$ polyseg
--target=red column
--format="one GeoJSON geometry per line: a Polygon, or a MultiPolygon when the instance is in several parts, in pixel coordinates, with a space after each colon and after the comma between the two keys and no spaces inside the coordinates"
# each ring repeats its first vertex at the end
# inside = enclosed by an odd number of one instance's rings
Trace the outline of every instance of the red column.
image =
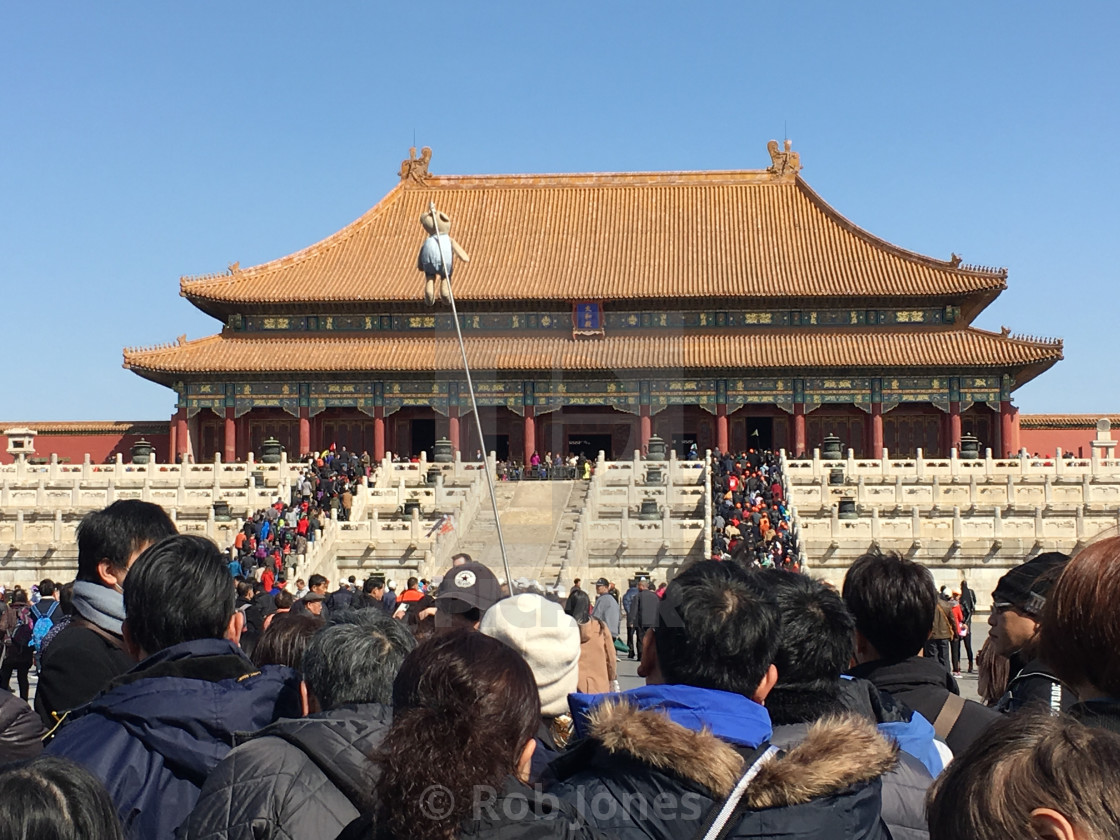
{"type": "Polygon", "coordinates": [[[224,431],[224,445],[223,460],[228,463],[236,461],[237,444],[236,425],[236,420],[234,416],[234,408],[231,406],[225,408],[224,431]]]}
{"type": "Polygon", "coordinates": [[[1015,452],[1021,451],[1020,430],[1020,425],[1019,412],[1017,407],[1012,406],[1012,445],[1015,452]]]}
{"type": "Polygon", "coordinates": [[[169,424],[169,439],[167,457],[168,462],[173,462],[176,460],[177,448],[177,413],[172,413],[169,424]]]}
{"type": "Polygon", "coordinates": [[[794,439],[793,443],[794,455],[799,457],[805,454],[806,450],[806,432],[805,409],[804,403],[795,403],[793,408],[794,434],[794,439]]]}
{"type": "Polygon", "coordinates": [[[384,407],[374,407],[374,445],[373,460],[379,464],[386,454],[384,407]]]}
{"type": "Polygon", "coordinates": [[[640,442],[642,454],[645,454],[648,450],[649,441],[652,435],[652,422],[649,405],[640,405],[639,410],[640,442]]]}
{"type": "Polygon", "coordinates": [[[300,407],[298,420],[299,424],[299,456],[307,455],[311,450],[310,416],[308,407],[300,407]]]}
{"type": "Polygon", "coordinates": [[[188,429],[187,409],[184,407],[177,410],[175,417],[176,452],[177,460],[183,461],[188,460],[184,457],[179,457],[187,455],[190,449],[190,443],[188,429]]]}
{"type": "Polygon", "coordinates": [[[871,410],[869,418],[871,434],[870,435],[870,457],[874,459],[881,459],[883,451],[883,430],[882,403],[871,403],[871,410]]]}
{"type": "Polygon", "coordinates": [[[1015,434],[1014,428],[1016,424],[1015,410],[1010,400],[1005,400],[1000,403],[1000,439],[1001,457],[1008,458],[1014,454],[1015,434]]]}
{"type": "MultiPolygon", "coordinates": [[[[524,465],[528,465],[533,454],[537,449],[536,445],[535,410],[533,406],[525,406],[524,423],[524,465]]],[[[485,457],[489,453],[483,453],[485,457]]]]}
{"type": "Polygon", "coordinates": [[[961,413],[959,401],[954,401],[949,403],[949,447],[957,449],[959,453],[962,435],[961,426],[961,413]]]}
{"type": "Polygon", "coordinates": [[[460,451],[460,429],[459,410],[457,406],[451,406],[449,409],[449,439],[451,443],[453,453],[460,451]]]}
{"type": "Polygon", "coordinates": [[[727,453],[729,448],[728,443],[728,425],[727,408],[726,404],[717,404],[716,409],[716,445],[722,453],[727,453]]]}

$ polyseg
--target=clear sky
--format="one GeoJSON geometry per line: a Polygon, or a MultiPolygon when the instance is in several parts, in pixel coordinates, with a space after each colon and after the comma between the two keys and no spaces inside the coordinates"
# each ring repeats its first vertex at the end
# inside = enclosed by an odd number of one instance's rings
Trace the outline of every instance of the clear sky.
{"type": "Polygon", "coordinates": [[[0,346],[7,370],[0,396],[0,420],[165,419],[173,412],[173,392],[121,369],[121,348],[211,335],[221,326],[178,296],[178,278],[276,259],[318,241],[359,216],[391,189],[410,145],[433,147],[432,171],[441,174],[763,168],[769,164],[765,143],[787,134],[801,154],[805,181],[852,222],[900,246],[946,260],[955,251],[968,263],[1008,267],[1010,288],[977,320],[978,327],[1065,338],[1065,361],[1015,393],[1023,412],[1120,412],[1120,373],[1115,363],[1120,111],[1120,5],[1114,2],[724,3],[299,3],[273,2],[0,3],[0,346]]]}

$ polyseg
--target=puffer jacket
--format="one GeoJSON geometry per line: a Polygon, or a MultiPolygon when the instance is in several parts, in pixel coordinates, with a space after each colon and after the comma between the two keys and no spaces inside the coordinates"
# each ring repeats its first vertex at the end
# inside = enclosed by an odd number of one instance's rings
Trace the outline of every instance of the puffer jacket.
{"type": "Polygon", "coordinates": [[[43,751],[42,739],[46,731],[38,717],[26,702],[13,693],[0,691],[0,764],[33,758],[43,751]]]}
{"type": "MultiPolygon", "coordinates": [[[[501,788],[479,791],[470,815],[461,826],[457,835],[460,840],[607,840],[596,832],[576,813],[552,796],[543,794],[537,787],[529,787],[514,777],[507,777],[501,788]]],[[[355,820],[338,836],[336,840],[406,840],[395,835],[385,826],[377,824],[372,813],[367,813],[355,820]]]]}
{"type": "MultiPolygon", "coordinates": [[[[726,798],[743,773],[746,755],[772,734],[764,708],[737,695],[692,688],[685,696],[678,692],[684,686],[651,686],[608,699],[577,717],[586,721],[587,738],[556,760],[551,767],[558,782],[549,790],[584,816],[595,829],[622,840],[691,840],[710,811],[726,798]],[[755,733],[743,738],[735,733],[747,728],[733,717],[757,717],[755,733]],[[702,708],[684,708],[705,694],[716,695],[702,708]],[[708,711],[725,716],[709,727],[708,711]],[[727,706],[728,697],[742,700],[738,708],[727,706]]],[[[811,725],[800,741],[763,766],[744,794],[745,813],[729,836],[736,838],[781,837],[785,840],[883,840],[890,837],[881,819],[881,777],[895,766],[898,748],[881,737],[870,722],[842,714],[811,725]]]]}
{"type": "Polygon", "coordinates": [[[283,716],[294,717],[300,713],[298,674],[290,668],[272,665],[258,670],[236,646],[225,640],[205,639],[175,645],[142,661],[89,703],[70,713],[70,720],[46,749],[46,753],[69,758],[84,765],[105,783],[129,838],[152,840],[170,839],[194,807],[207,776],[234,746],[234,732],[259,730],[283,716]]]}
{"type": "Polygon", "coordinates": [[[373,788],[379,774],[370,757],[383,740],[391,722],[391,710],[379,704],[348,705],[300,719],[279,721],[252,735],[229,753],[208,777],[196,807],[179,835],[190,840],[255,840],[335,837],[344,827],[373,807],[373,788]]]}

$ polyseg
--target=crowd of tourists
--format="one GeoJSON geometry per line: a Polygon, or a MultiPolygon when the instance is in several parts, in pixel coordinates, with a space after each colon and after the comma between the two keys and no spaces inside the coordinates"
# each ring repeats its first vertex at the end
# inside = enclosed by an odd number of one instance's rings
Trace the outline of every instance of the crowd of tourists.
{"type": "Polygon", "coordinates": [[[800,571],[799,546],[786,500],[780,453],[774,451],[750,449],[737,455],[716,450],[712,453],[710,467],[712,490],[712,558],[733,561],[748,567],[781,569],[789,571],[800,571]]]}
{"type": "MultiPolygon", "coordinates": [[[[561,593],[518,580],[505,585],[484,565],[460,554],[443,576],[426,581],[410,578],[399,593],[381,577],[332,583],[321,575],[268,589],[254,577],[230,578],[229,554],[204,537],[178,534],[168,515],[154,504],[128,499],[86,516],[78,530],[78,576],[68,589],[43,580],[36,595],[15,592],[0,618],[6,659],[29,649],[39,674],[34,709],[17,695],[0,691],[0,838],[420,838],[846,838],[964,840],[1031,837],[1099,840],[1120,835],[1120,613],[1120,538],[1103,539],[1074,556],[1041,554],[1006,572],[995,589],[986,652],[1009,662],[1007,689],[992,707],[964,699],[932,633],[945,608],[928,569],[901,556],[871,552],[853,562],[840,591],[803,575],[724,557],[692,563],[663,586],[642,575],[622,589],[604,577],[561,593]],[[619,692],[619,660],[632,655],[645,685],[619,692]]],[[[747,455],[720,475],[774,478],[772,461],[747,455]]]]}

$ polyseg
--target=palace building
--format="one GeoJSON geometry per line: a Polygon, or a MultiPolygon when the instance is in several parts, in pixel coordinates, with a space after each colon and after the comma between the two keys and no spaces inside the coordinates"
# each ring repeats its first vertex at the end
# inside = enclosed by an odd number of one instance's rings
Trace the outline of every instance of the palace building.
{"type": "Polygon", "coordinates": [[[970,432],[998,456],[1020,449],[1014,390],[1062,359],[1062,342],[980,330],[971,323],[1007,286],[1007,271],[921,256],[877,238],[837,213],[802,180],[798,154],[771,141],[769,168],[749,171],[447,176],[431,173],[429,149],[402,162],[399,183],[365,215],[322,241],[269,263],[181,280],[181,295],[221,323],[220,333],[200,339],[124,351],[124,367],[176,391],[178,408],[170,423],[170,450],[182,457],[240,459],[274,435],[292,456],[335,445],[372,454],[417,454],[444,436],[469,459],[482,447],[514,460],[527,460],[534,451],[629,457],[657,434],[678,449],[781,447],[800,455],[834,433],[860,457],[916,452],[944,455],[970,432]],[[477,439],[450,307],[425,305],[417,254],[426,235],[418,219],[433,204],[452,218],[452,235],[471,258],[456,263],[453,286],[485,439],[477,439]]]}

